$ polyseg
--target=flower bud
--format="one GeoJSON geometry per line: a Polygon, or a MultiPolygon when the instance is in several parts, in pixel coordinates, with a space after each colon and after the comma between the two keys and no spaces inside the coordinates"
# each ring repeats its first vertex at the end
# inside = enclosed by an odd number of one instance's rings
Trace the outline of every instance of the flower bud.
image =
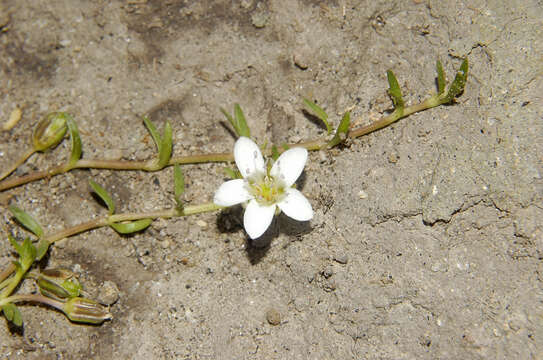
{"type": "Polygon", "coordinates": [[[42,295],[52,298],[59,299],[65,299],[79,296],[81,291],[81,286],[74,273],[65,269],[46,269],[39,274],[36,281],[42,295]]]}
{"type": "Polygon", "coordinates": [[[41,152],[54,147],[60,143],[67,131],[67,122],[68,114],[61,112],[55,112],[49,114],[39,122],[34,131],[33,136],[33,141],[34,149],[41,152]]]}
{"type": "Polygon", "coordinates": [[[104,321],[112,318],[112,315],[109,313],[108,308],[93,300],[79,297],[75,297],[68,300],[63,306],[62,310],[71,321],[94,324],[100,324],[104,321]]]}

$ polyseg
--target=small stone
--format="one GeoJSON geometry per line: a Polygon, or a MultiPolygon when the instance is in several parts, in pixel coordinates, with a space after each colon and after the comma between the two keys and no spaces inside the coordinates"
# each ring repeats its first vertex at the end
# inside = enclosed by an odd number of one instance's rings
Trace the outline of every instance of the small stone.
{"type": "Polygon", "coordinates": [[[114,282],[110,281],[105,281],[102,285],[96,300],[102,304],[107,305],[111,305],[115,303],[119,298],[119,291],[117,286],[114,282]]]}
{"type": "Polygon", "coordinates": [[[200,227],[204,228],[207,227],[208,224],[206,224],[208,223],[202,220],[197,220],[196,224],[200,227]]]}
{"type": "Polygon", "coordinates": [[[322,275],[327,279],[331,277],[333,275],[333,271],[331,267],[329,267],[325,268],[322,272],[322,275]]]}
{"type": "Polygon", "coordinates": [[[364,199],[368,198],[368,194],[365,191],[361,190],[360,190],[358,194],[358,195],[360,199],[364,199]]]}
{"type": "Polygon", "coordinates": [[[347,263],[349,259],[347,254],[339,254],[334,257],[334,259],[335,261],[341,264],[347,264],[347,263]]]}
{"type": "Polygon", "coordinates": [[[263,28],[265,27],[268,20],[269,15],[265,12],[257,12],[252,15],[251,20],[254,27],[259,28],[263,28]]]}
{"type": "Polygon", "coordinates": [[[271,308],[273,309],[269,309],[266,313],[266,318],[269,324],[275,326],[279,325],[281,322],[281,316],[279,312],[275,309],[271,308]]]}

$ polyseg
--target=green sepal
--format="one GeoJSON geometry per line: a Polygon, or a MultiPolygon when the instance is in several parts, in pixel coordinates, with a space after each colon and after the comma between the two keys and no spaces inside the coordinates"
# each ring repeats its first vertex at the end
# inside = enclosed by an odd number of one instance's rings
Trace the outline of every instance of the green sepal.
{"type": "Polygon", "coordinates": [[[30,231],[40,239],[43,235],[43,230],[40,224],[30,215],[21,209],[17,207],[12,205],[13,206],[9,206],[9,210],[20,224],[30,231]]]}
{"type": "Polygon", "coordinates": [[[115,205],[113,200],[109,193],[102,186],[95,182],[91,179],[89,179],[89,183],[93,190],[100,198],[106,205],[108,209],[108,211],[110,215],[114,214],[115,210],[115,205]]]}
{"type": "Polygon", "coordinates": [[[181,197],[185,190],[185,186],[183,173],[179,164],[175,164],[174,167],[174,192],[175,200],[176,202],[178,207],[182,207],[183,203],[182,205],[181,197]]]}
{"type": "Polygon", "coordinates": [[[400,87],[398,82],[394,74],[391,70],[387,70],[387,77],[389,85],[389,87],[388,92],[392,99],[395,107],[397,109],[403,109],[404,105],[404,103],[400,87]]]}
{"type": "Polygon", "coordinates": [[[276,161],[280,155],[278,149],[276,145],[272,145],[271,152],[271,156],[274,161],[276,161]]]}
{"type": "Polygon", "coordinates": [[[437,59],[436,65],[437,77],[438,95],[440,95],[444,93],[446,84],[445,76],[442,64],[439,59],[438,61],[437,59]]]}
{"type": "Polygon", "coordinates": [[[115,223],[109,224],[114,230],[121,234],[128,234],[140,231],[146,228],[152,223],[153,219],[142,219],[138,220],[126,223],[115,223]]]}
{"type": "Polygon", "coordinates": [[[456,75],[454,80],[449,87],[448,91],[446,95],[442,101],[442,103],[450,103],[459,95],[464,91],[464,89],[468,74],[468,69],[469,67],[467,58],[465,58],[461,65],[459,70],[456,75]]]}
{"type": "Polygon", "coordinates": [[[234,106],[234,118],[223,108],[219,108],[223,114],[227,119],[234,129],[234,130],[238,137],[243,136],[250,138],[250,130],[248,126],[244,115],[240,105],[236,103],[234,106]]]}
{"type": "Polygon", "coordinates": [[[315,103],[308,99],[304,98],[303,100],[305,104],[314,114],[314,115],[322,121],[326,127],[328,135],[332,133],[332,128],[328,121],[328,114],[319,106],[315,103]]]}
{"type": "Polygon", "coordinates": [[[67,120],[68,130],[70,134],[71,146],[71,153],[69,161],[69,166],[74,166],[81,157],[82,152],[82,148],[81,137],[80,139],[78,128],[76,123],[71,116],[67,114],[67,120]]]}
{"type": "Polygon", "coordinates": [[[82,286],[77,279],[73,279],[71,280],[66,280],[62,283],[62,287],[69,293],[69,297],[76,297],[80,295],[82,290],[82,286]]]}
{"type": "Polygon", "coordinates": [[[2,306],[2,308],[5,318],[12,323],[17,326],[20,327],[22,326],[22,316],[19,310],[14,304],[10,303],[2,306]]]}
{"type": "Polygon", "coordinates": [[[41,239],[38,243],[36,250],[36,260],[41,260],[46,254],[50,245],[50,242],[44,239],[41,239]]]}
{"type": "Polygon", "coordinates": [[[328,143],[328,147],[333,147],[344,141],[347,137],[350,129],[350,113],[349,111],[344,114],[344,115],[338,127],[334,136],[330,142],[328,143]]]}
{"type": "Polygon", "coordinates": [[[226,176],[232,179],[236,179],[241,178],[241,174],[237,171],[231,168],[225,166],[224,171],[226,175],[226,176]]]}
{"type": "Polygon", "coordinates": [[[161,145],[159,149],[158,161],[158,165],[161,169],[165,167],[168,163],[171,157],[172,151],[172,129],[171,125],[169,121],[167,121],[164,127],[164,134],[162,138],[161,145]]]}

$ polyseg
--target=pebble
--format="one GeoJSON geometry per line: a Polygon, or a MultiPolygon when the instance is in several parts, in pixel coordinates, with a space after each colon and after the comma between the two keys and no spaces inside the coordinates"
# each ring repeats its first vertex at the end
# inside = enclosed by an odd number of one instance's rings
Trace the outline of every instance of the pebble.
{"type": "Polygon", "coordinates": [[[360,190],[358,194],[358,195],[360,199],[364,199],[368,198],[368,194],[365,191],[361,190],[360,190]]]}
{"type": "Polygon", "coordinates": [[[98,294],[97,301],[105,305],[111,305],[117,302],[119,298],[119,291],[117,286],[114,282],[110,281],[104,281],[98,294]]]}
{"type": "Polygon", "coordinates": [[[202,220],[197,220],[196,223],[198,226],[203,228],[207,227],[208,224],[206,224],[208,223],[202,220]]]}
{"type": "Polygon", "coordinates": [[[279,312],[275,309],[271,308],[273,309],[269,309],[266,313],[266,318],[269,324],[275,326],[279,325],[281,322],[281,316],[279,312]]]}
{"type": "Polygon", "coordinates": [[[347,254],[339,254],[334,257],[334,259],[335,261],[341,264],[347,264],[349,259],[347,254]]]}

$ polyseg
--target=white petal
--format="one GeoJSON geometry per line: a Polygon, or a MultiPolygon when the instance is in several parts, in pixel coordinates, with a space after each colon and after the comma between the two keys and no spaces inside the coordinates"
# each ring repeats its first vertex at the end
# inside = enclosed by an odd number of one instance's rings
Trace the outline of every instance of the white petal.
{"type": "Polygon", "coordinates": [[[270,174],[275,178],[282,178],[285,183],[288,187],[292,186],[298,178],[302,172],[308,157],[308,152],[305,148],[297,147],[288,150],[281,154],[277,160],[273,165],[270,174]]]}
{"type": "Polygon", "coordinates": [[[263,157],[261,152],[257,144],[250,139],[246,137],[240,137],[236,142],[234,148],[234,155],[236,164],[240,172],[244,178],[251,174],[257,171],[264,173],[265,171],[265,165],[263,157]]]}
{"type": "Polygon", "coordinates": [[[280,209],[288,216],[295,220],[300,221],[307,221],[313,218],[313,211],[310,203],[301,192],[293,188],[287,188],[286,191],[287,195],[283,200],[277,203],[280,209]]]}
{"type": "Polygon", "coordinates": [[[257,201],[253,199],[248,204],[244,214],[244,225],[245,229],[249,236],[253,239],[260,237],[264,233],[271,223],[275,212],[276,207],[275,205],[267,206],[261,206],[257,201]]]}
{"type": "Polygon", "coordinates": [[[226,182],[222,184],[216,192],[214,198],[214,204],[221,206],[232,206],[243,202],[248,200],[252,198],[252,196],[245,187],[245,181],[242,179],[234,179],[226,182]]]}

